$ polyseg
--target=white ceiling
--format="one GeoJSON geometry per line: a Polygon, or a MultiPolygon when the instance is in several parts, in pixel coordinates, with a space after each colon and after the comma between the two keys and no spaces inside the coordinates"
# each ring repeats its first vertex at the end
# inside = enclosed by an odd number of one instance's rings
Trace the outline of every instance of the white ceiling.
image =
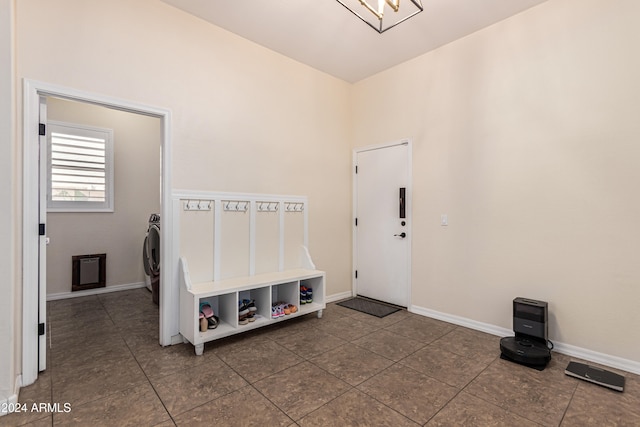
{"type": "Polygon", "coordinates": [[[521,12],[547,0],[422,0],[424,11],[380,35],[335,0],[161,0],[236,34],[300,62],[349,82],[356,82],[398,64],[408,60],[521,12]]]}

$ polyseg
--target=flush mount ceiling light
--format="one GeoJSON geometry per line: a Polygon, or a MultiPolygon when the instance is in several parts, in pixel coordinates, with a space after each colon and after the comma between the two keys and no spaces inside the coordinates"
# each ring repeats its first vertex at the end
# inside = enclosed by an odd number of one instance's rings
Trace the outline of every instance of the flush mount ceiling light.
{"type": "Polygon", "coordinates": [[[421,12],[424,10],[421,0],[407,0],[400,6],[400,0],[336,0],[341,4],[368,25],[379,33],[382,33],[421,12]]]}

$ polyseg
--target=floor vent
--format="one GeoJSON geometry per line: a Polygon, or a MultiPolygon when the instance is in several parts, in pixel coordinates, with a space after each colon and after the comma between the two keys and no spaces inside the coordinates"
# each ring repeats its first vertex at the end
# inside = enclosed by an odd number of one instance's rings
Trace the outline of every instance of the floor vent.
{"type": "Polygon", "coordinates": [[[106,254],[93,254],[89,255],[84,255],[72,256],[72,291],[77,291],[97,288],[106,286],[106,254]]]}

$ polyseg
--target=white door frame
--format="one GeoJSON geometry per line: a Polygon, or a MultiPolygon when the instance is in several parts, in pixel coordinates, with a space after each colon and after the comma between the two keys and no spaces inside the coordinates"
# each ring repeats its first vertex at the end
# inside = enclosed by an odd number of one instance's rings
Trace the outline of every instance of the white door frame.
{"type": "Polygon", "coordinates": [[[169,345],[178,342],[178,289],[170,284],[176,283],[174,275],[178,273],[172,263],[174,247],[173,243],[171,189],[172,158],[171,153],[171,110],[149,106],[129,101],[32,80],[23,79],[23,187],[22,288],[22,385],[32,384],[38,378],[38,304],[33,303],[40,300],[38,296],[39,196],[39,96],[53,96],[103,106],[133,113],[161,118],[161,151],[162,155],[161,176],[161,212],[162,216],[161,239],[162,248],[161,255],[161,274],[160,309],[159,325],[161,345],[169,345]]]}
{"type": "Polygon", "coordinates": [[[411,292],[412,286],[411,266],[412,254],[412,225],[413,221],[412,208],[412,139],[405,138],[397,141],[354,148],[352,158],[352,169],[353,173],[352,190],[353,197],[352,204],[353,219],[352,220],[352,284],[352,296],[357,296],[357,282],[355,276],[355,272],[357,269],[357,228],[355,224],[358,197],[356,172],[357,158],[358,153],[402,145],[407,145],[408,155],[407,173],[408,179],[406,190],[408,196],[406,202],[407,228],[408,249],[407,276],[407,308],[411,306],[412,296],[411,292]]]}

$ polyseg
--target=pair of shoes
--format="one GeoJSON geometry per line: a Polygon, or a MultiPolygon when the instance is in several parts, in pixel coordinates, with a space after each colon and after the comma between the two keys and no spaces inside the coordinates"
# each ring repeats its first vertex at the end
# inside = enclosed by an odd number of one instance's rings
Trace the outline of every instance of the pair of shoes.
{"type": "Polygon", "coordinates": [[[254,300],[245,299],[239,300],[238,309],[238,321],[239,325],[245,325],[256,320],[255,318],[255,314],[257,311],[254,300]]]}
{"type": "Polygon", "coordinates": [[[290,313],[292,314],[297,312],[298,310],[298,309],[295,305],[291,304],[287,304],[287,307],[290,313]]]}
{"type": "Polygon", "coordinates": [[[274,320],[275,319],[285,316],[284,308],[283,304],[279,303],[274,303],[272,306],[271,312],[271,316],[274,320]]]}
{"type": "Polygon", "coordinates": [[[208,329],[214,329],[218,327],[219,321],[219,317],[215,316],[213,310],[211,306],[208,302],[204,302],[200,304],[200,328],[201,332],[205,332],[208,329]],[[202,319],[205,319],[207,323],[206,324],[207,326],[205,330],[204,323],[202,319]]]}
{"type": "Polygon", "coordinates": [[[313,292],[312,288],[303,286],[300,286],[300,304],[308,304],[313,302],[313,292]]]}
{"type": "Polygon", "coordinates": [[[272,318],[276,319],[281,317],[295,313],[299,310],[295,305],[289,303],[283,302],[277,302],[272,305],[272,318]]]}
{"type": "Polygon", "coordinates": [[[280,309],[284,314],[285,315],[289,315],[297,312],[298,308],[294,305],[286,302],[276,302],[273,306],[278,306],[280,309]]]}

